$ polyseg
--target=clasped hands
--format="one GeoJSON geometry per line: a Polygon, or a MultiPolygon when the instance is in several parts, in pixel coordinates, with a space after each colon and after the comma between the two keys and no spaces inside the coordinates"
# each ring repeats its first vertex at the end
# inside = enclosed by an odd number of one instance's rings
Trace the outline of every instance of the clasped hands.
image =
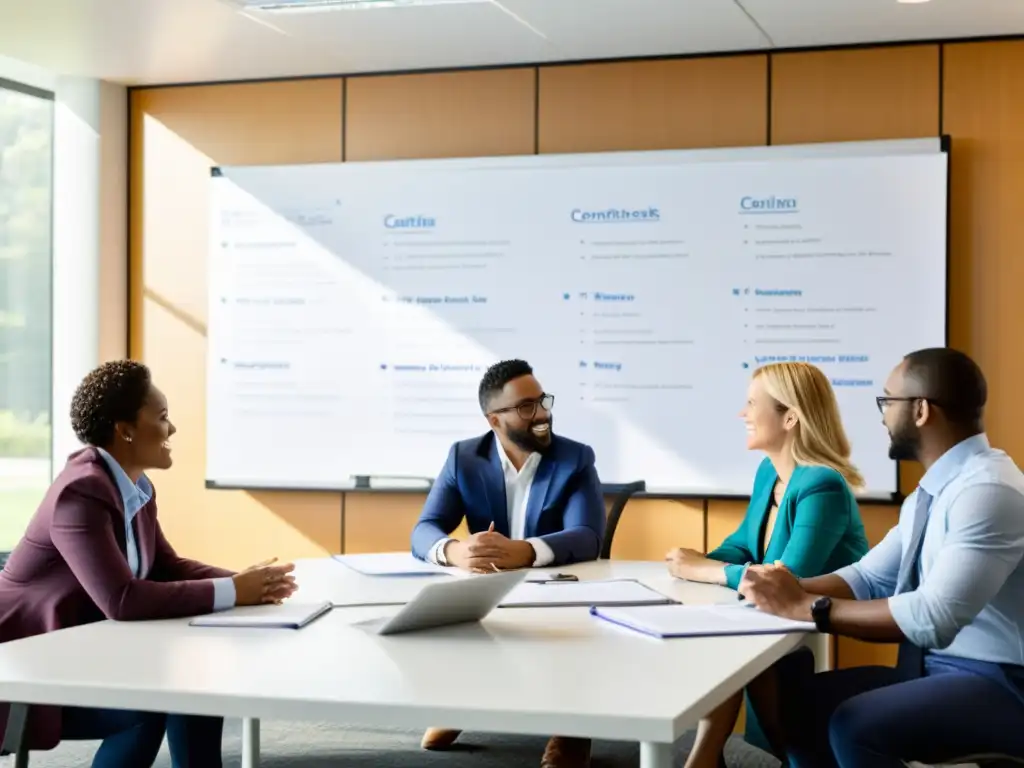
{"type": "Polygon", "coordinates": [[[276,564],[276,557],[252,566],[232,577],[236,593],[236,605],[279,604],[292,595],[298,586],[292,572],[295,568],[293,563],[276,564]]]}
{"type": "Polygon", "coordinates": [[[531,544],[526,541],[510,539],[494,529],[493,521],[487,531],[473,534],[463,541],[449,541],[444,551],[447,562],[462,569],[475,573],[492,573],[498,570],[510,570],[532,566],[537,556],[531,544]]]}

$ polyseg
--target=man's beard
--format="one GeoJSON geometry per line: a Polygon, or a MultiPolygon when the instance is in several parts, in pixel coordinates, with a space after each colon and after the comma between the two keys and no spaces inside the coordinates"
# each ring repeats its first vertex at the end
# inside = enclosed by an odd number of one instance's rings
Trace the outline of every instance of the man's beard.
{"type": "Polygon", "coordinates": [[[917,461],[920,445],[920,432],[910,419],[898,423],[895,428],[889,431],[890,438],[889,455],[890,459],[901,461],[917,461]]]}
{"type": "Polygon", "coordinates": [[[544,420],[531,422],[530,427],[523,429],[508,428],[507,436],[511,442],[521,449],[528,452],[544,453],[550,447],[553,431],[552,416],[544,420]],[[551,427],[546,435],[542,437],[531,431],[532,427],[541,424],[547,424],[551,427]]]}

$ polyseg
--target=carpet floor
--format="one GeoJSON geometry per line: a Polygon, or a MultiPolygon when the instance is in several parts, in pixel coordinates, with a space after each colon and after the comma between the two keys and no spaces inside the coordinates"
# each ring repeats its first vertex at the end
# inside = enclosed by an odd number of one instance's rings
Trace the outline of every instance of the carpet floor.
{"type": "MultiPolygon", "coordinates": [[[[261,724],[262,764],[265,768],[443,768],[513,768],[538,766],[546,739],[479,733],[464,733],[453,750],[439,753],[426,752],[419,749],[420,734],[397,730],[348,728],[331,724],[265,722],[261,724]]],[[[31,754],[30,768],[87,768],[97,743],[62,743],[54,751],[31,754]]],[[[639,751],[635,743],[599,741],[594,743],[592,768],[630,768],[638,765],[639,751]]],[[[778,760],[746,744],[741,738],[732,737],[725,754],[730,768],[779,768],[778,760]]],[[[241,722],[229,720],[225,726],[224,744],[225,768],[240,768],[241,722]]],[[[692,733],[678,743],[680,767],[692,741],[692,733]]],[[[171,768],[165,745],[155,768],[171,768]]],[[[0,758],[1,765],[12,758],[0,758]]]]}

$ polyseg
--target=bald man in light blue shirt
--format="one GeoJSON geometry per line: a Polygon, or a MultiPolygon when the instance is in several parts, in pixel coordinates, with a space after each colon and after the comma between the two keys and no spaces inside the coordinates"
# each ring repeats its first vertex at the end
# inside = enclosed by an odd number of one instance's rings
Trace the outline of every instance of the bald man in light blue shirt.
{"type": "Polygon", "coordinates": [[[926,470],[916,490],[904,501],[897,526],[859,562],[825,577],[799,580],[783,569],[751,569],[739,590],[760,609],[791,618],[814,621],[820,631],[869,641],[901,643],[898,667],[859,667],[813,675],[804,654],[793,654],[775,669],[782,695],[772,739],[791,767],[902,768],[909,760],[930,764],[964,762],[982,755],[1024,756],[1024,475],[1007,454],[990,446],[981,422],[988,389],[979,367],[965,354],[944,347],[911,352],[890,376],[878,404],[891,439],[890,458],[920,461],[926,470]]]}

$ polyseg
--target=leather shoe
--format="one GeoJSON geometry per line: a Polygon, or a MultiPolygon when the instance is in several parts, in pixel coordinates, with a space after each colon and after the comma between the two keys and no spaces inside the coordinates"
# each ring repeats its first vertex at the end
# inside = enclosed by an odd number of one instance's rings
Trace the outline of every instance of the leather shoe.
{"type": "Polygon", "coordinates": [[[556,736],[550,738],[544,752],[541,763],[541,768],[589,768],[591,753],[591,739],[560,737],[556,736]]]}
{"type": "Polygon", "coordinates": [[[421,747],[425,750],[443,750],[451,747],[461,734],[461,731],[457,730],[438,728],[430,728],[426,730],[421,742],[421,747]]]}

